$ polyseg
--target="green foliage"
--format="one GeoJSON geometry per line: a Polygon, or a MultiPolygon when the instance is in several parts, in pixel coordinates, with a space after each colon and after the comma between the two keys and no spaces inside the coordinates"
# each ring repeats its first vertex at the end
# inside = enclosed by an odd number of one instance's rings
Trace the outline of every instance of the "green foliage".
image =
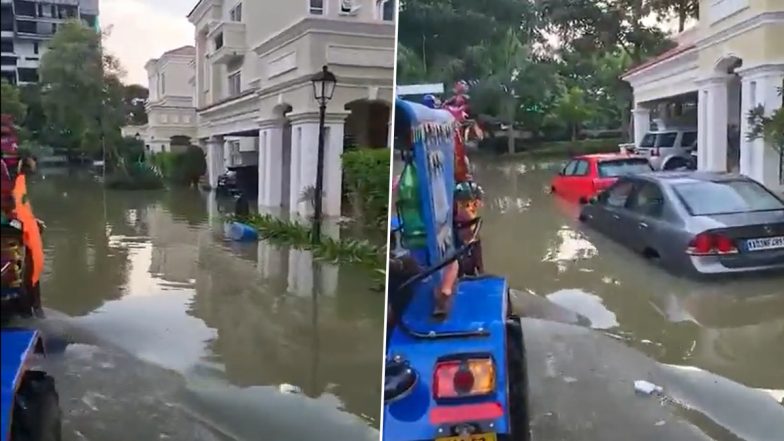
{"type": "Polygon", "coordinates": [[[26,114],[27,108],[21,99],[19,88],[9,83],[4,79],[0,81],[0,102],[2,102],[2,113],[10,114],[14,119],[15,124],[20,124],[23,120],[26,114]]]}
{"type": "Polygon", "coordinates": [[[351,201],[355,206],[365,221],[375,222],[380,225],[385,224],[388,214],[389,190],[389,175],[390,149],[368,149],[364,148],[344,152],[342,158],[344,177],[344,187],[351,201]]]}
{"type": "Polygon", "coordinates": [[[274,216],[261,214],[254,214],[240,221],[257,229],[261,238],[278,244],[291,246],[312,251],[316,258],[337,263],[356,263],[374,269],[384,268],[385,264],[384,260],[385,252],[383,247],[378,247],[364,240],[348,239],[336,240],[325,236],[321,237],[321,243],[314,245],[311,240],[311,229],[306,225],[281,219],[274,216]]]}
{"type": "Polygon", "coordinates": [[[136,84],[132,84],[124,87],[124,110],[126,117],[126,123],[133,125],[143,125],[147,123],[148,119],[145,107],[149,95],[149,91],[146,87],[136,84]]]}
{"type": "Polygon", "coordinates": [[[552,111],[552,117],[568,126],[571,130],[572,141],[577,140],[579,128],[595,111],[586,100],[585,92],[577,86],[574,86],[569,88],[563,87],[560,95],[555,102],[552,111]]]}
{"type": "Polygon", "coordinates": [[[205,156],[203,151],[197,146],[189,144],[183,152],[161,152],[153,155],[150,160],[153,165],[167,181],[177,185],[192,186],[197,184],[201,176],[206,173],[207,167],[205,156]]]}
{"type": "Polygon", "coordinates": [[[163,181],[161,176],[148,163],[141,162],[120,166],[106,177],[105,184],[108,188],[122,190],[146,190],[159,189],[163,187],[163,181]]]}
{"type": "MultiPolygon", "coordinates": [[[[745,137],[750,141],[763,139],[771,145],[779,154],[779,180],[784,183],[784,108],[780,107],[775,110],[770,114],[766,115],[764,106],[760,105],[749,111],[747,118],[749,129],[745,137]]],[[[784,92],[784,87],[778,90],[780,97],[784,92]]]]}

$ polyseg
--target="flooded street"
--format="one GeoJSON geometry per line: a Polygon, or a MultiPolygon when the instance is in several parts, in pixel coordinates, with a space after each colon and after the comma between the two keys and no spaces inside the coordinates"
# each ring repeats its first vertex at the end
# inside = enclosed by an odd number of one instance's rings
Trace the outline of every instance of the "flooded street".
{"type": "Polygon", "coordinates": [[[373,291],[372,274],[360,268],[313,264],[311,253],[272,246],[265,242],[242,244],[225,242],[216,203],[197,191],[107,192],[89,176],[40,176],[30,190],[37,215],[47,223],[45,242],[47,263],[42,285],[44,306],[53,310],[41,326],[51,341],[50,350],[65,349],[49,359],[60,389],[65,440],[234,440],[269,439],[283,440],[330,439],[372,440],[377,438],[384,309],[383,294],[373,291]]]}
{"type": "MultiPolygon", "coordinates": [[[[632,386],[633,380],[655,378],[664,383],[665,393],[677,394],[678,411],[706,437],[697,439],[775,441],[784,426],[784,380],[784,275],[698,282],[671,276],[628,250],[591,231],[583,229],[576,219],[579,208],[559,200],[546,192],[551,178],[564,162],[479,158],[474,159],[476,179],[486,191],[482,240],[485,266],[489,272],[507,276],[511,287],[520,291],[517,298],[536,296],[582,316],[582,324],[594,330],[595,337],[565,336],[576,331],[549,329],[544,322],[524,325],[529,348],[535,431],[551,435],[536,439],[631,439],[617,432],[599,430],[603,423],[616,427],[627,422],[633,428],[638,415],[626,415],[636,399],[658,403],[658,399],[635,397],[632,386]],[[561,423],[545,422],[560,414],[561,423]],[[559,377],[558,385],[548,383],[551,377],[559,377]],[[570,376],[563,373],[569,370],[583,371],[570,376]]],[[[653,417],[646,429],[635,432],[636,439],[693,439],[654,431],[659,421],[653,417]]]]}

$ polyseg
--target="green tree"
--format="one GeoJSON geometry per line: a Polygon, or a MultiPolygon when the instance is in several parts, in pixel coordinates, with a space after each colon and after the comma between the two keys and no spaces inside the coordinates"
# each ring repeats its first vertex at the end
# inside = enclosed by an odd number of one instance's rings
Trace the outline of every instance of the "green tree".
{"type": "Polygon", "coordinates": [[[124,100],[126,119],[127,123],[133,125],[142,125],[146,124],[148,120],[145,107],[150,93],[146,87],[136,84],[132,84],[124,87],[124,100]]]}
{"type": "Polygon", "coordinates": [[[652,10],[663,16],[676,18],[678,21],[678,31],[682,32],[685,28],[686,21],[692,18],[698,18],[699,14],[699,6],[700,0],[650,0],[652,4],[652,10]]]}
{"type": "MultiPolygon", "coordinates": [[[[747,119],[749,126],[749,131],[746,135],[749,141],[761,139],[770,144],[779,154],[779,181],[784,183],[784,108],[780,107],[775,110],[770,114],[766,115],[764,106],[760,105],[748,111],[747,119]]],[[[779,88],[779,97],[784,93],[784,88],[779,88]]]]}
{"type": "Polygon", "coordinates": [[[555,101],[551,116],[553,119],[561,122],[569,127],[571,135],[571,139],[575,142],[578,138],[579,130],[582,124],[592,116],[594,112],[590,105],[585,98],[585,92],[579,88],[574,86],[570,88],[563,87],[561,95],[555,101]]]}
{"type": "Polygon", "coordinates": [[[0,99],[2,103],[2,112],[10,115],[13,117],[16,124],[21,124],[26,114],[27,109],[26,105],[22,102],[19,88],[3,79],[0,82],[0,99]]]}

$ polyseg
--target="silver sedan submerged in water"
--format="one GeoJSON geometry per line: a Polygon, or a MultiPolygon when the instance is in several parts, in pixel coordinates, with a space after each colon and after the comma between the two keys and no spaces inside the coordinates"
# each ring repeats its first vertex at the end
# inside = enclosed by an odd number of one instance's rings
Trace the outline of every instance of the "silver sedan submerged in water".
{"type": "Polygon", "coordinates": [[[738,175],[700,172],[659,172],[624,177],[584,206],[579,217],[582,222],[675,272],[695,275],[765,271],[778,271],[784,274],[784,200],[753,180],[738,175]]]}

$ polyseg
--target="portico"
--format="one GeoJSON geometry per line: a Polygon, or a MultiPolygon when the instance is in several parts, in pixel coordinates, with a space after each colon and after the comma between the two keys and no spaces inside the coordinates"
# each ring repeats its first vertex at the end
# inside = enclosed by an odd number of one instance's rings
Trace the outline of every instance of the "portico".
{"type": "Polygon", "coordinates": [[[712,171],[737,171],[777,191],[784,191],[784,184],[779,176],[780,152],[763,140],[747,140],[749,129],[747,120],[750,110],[761,105],[768,115],[783,104],[778,92],[784,83],[784,47],[777,43],[784,37],[784,5],[773,6],[769,3],[752,0],[735,0],[730,2],[701,1],[701,13],[706,13],[707,19],[701,19],[698,25],[678,36],[678,45],[664,54],[630,70],[623,77],[633,88],[635,101],[633,113],[634,135],[637,146],[648,129],[653,118],[672,121],[679,118],[678,125],[697,126],[698,169],[712,171]],[[692,114],[673,115],[661,111],[662,104],[684,98],[698,110],[692,114]]]}

